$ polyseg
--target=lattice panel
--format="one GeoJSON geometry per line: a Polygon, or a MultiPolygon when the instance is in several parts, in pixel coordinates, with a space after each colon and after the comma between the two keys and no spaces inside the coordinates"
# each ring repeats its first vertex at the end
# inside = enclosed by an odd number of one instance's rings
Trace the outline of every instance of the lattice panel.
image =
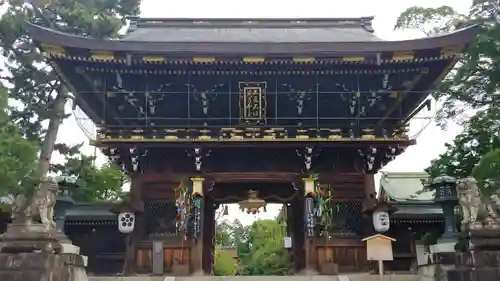
{"type": "MultiPolygon", "coordinates": [[[[327,231],[329,235],[346,237],[351,236],[358,236],[363,234],[363,216],[362,212],[363,206],[363,200],[340,200],[338,201],[332,202],[333,206],[333,213],[328,231],[327,231]]],[[[322,232],[321,230],[321,235],[325,234],[324,227],[322,232]]]]}
{"type": "Polygon", "coordinates": [[[174,202],[150,202],[145,204],[145,210],[144,214],[145,220],[145,231],[144,235],[147,237],[168,237],[177,236],[181,234],[178,228],[178,222],[176,214],[176,207],[174,202]]]}

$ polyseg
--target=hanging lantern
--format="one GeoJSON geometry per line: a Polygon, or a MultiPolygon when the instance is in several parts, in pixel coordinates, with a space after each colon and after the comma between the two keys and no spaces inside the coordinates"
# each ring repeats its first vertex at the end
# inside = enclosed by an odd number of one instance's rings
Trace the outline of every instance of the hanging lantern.
{"type": "Polygon", "coordinates": [[[228,211],[228,207],[226,204],[224,207],[223,215],[225,216],[229,215],[228,211]]]}
{"type": "Polygon", "coordinates": [[[394,213],[397,209],[388,203],[383,201],[382,202],[378,202],[374,205],[364,210],[365,214],[372,217],[373,225],[374,230],[379,233],[387,232],[390,228],[390,214],[394,213]]]}
{"type": "Polygon", "coordinates": [[[133,232],[135,225],[135,214],[130,212],[125,212],[118,214],[118,228],[121,233],[123,233],[127,234],[133,232]]]}
{"type": "Polygon", "coordinates": [[[377,232],[382,233],[388,231],[390,227],[390,221],[389,214],[387,211],[383,210],[378,210],[380,211],[375,211],[372,216],[373,220],[373,224],[374,228],[377,232]]]}
{"type": "Polygon", "coordinates": [[[247,214],[257,214],[261,208],[264,208],[264,212],[267,204],[266,201],[258,197],[258,195],[257,191],[252,190],[248,190],[248,199],[238,202],[241,211],[246,211],[247,214]]]}

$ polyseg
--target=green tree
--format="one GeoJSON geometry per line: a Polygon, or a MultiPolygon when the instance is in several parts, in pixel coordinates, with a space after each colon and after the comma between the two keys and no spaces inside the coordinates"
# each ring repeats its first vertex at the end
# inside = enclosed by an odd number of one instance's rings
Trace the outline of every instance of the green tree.
{"type": "Polygon", "coordinates": [[[430,166],[425,170],[433,177],[442,174],[447,174],[459,178],[467,177],[471,175],[476,165],[481,159],[485,155],[491,151],[500,148],[500,110],[493,108],[489,108],[484,110],[479,111],[463,125],[465,126],[462,132],[456,136],[452,143],[446,144],[446,151],[436,159],[432,161],[430,166]]]}
{"type": "Polygon", "coordinates": [[[237,267],[237,263],[233,256],[230,252],[225,251],[219,247],[215,247],[214,259],[213,274],[216,276],[231,276],[235,275],[237,267]]]}
{"type": "Polygon", "coordinates": [[[482,189],[483,193],[489,194],[498,193],[500,186],[500,147],[485,154],[479,162],[477,166],[473,168],[472,174],[478,181],[479,185],[482,189]]]}
{"type": "MultiPolygon", "coordinates": [[[[493,7],[493,1],[478,0],[474,2],[472,7],[467,15],[460,15],[449,7],[430,9],[418,7],[413,7],[404,12],[397,21],[395,29],[418,28],[425,26],[433,31],[451,31],[464,26],[474,24],[480,25],[481,29],[477,40],[471,44],[461,60],[445,79],[437,91],[432,94],[441,105],[438,111],[437,120],[440,125],[445,127],[447,122],[452,119],[459,122],[463,127],[463,131],[450,143],[446,144],[446,151],[433,161],[426,171],[432,176],[444,173],[460,178],[472,175],[478,178],[481,187],[484,193],[488,194],[497,190],[496,179],[493,174],[496,170],[495,161],[499,160],[497,151],[500,147],[500,140],[498,130],[500,126],[500,94],[499,90],[500,80],[500,20],[498,7],[493,7]]],[[[431,35],[436,32],[429,32],[425,34],[431,35]]]]}
{"type": "Polygon", "coordinates": [[[37,154],[37,148],[36,144],[23,138],[17,125],[11,123],[8,117],[7,108],[7,93],[6,89],[0,86],[0,184],[0,196],[5,196],[9,193],[15,194],[23,192],[19,187],[21,183],[27,180],[35,165],[37,154]]]}
{"type": "Polygon", "coordinates": [[[465,25],[464,23],[468,22],[468,17],[459,13],[449,6],[443,6],[436,8],[428,8],[417,6],[413,6],[404,11],[397,19],[394,29],[413,29],[421,31],[426,36],[432,36],[438,34],[455,30],[457,26],[465,25]]]}
{"type": "Polygon", "coordinates": [[[286,275],[290,272],[291,266],[288,250],[285,249],[283,244],[285,233],[283,225],[274,220],[260,220],[253,223],[249,230],[250,244],[250,252],[241,259],[241,264],[243,275],[286,275]]]}
{"type": "MultiPolygon", "coordinates": [[[[1,80],[12,86],[9,90],[9,97],[15,105],[10,110],[11,120],[21,128],[22,135],[29,140],[38,142],[40,146],[38,164],[34,173],[38,179],[46,175],[50,168],[50,161],[53,151],[57,148],[55,144],[60,124],[68,115],[65,111],[66,102],[73,98],[74,93],[70,93],[51,67],[44,64],[44,59],[28,35],[25,29],[25,22],[36,24],[81,36],[88,36],[101,39],[117,38],[118,32],[126,22],[124,17],[139,14],[140,0],[109,0],[97,1],[75,0],[45,0],[31,1],[37,5],[33,7],[25,6],[25,1],[9,0],[7,10],[0,19],[0,49],[6,60],[6,67],[7,75],[2,75],[1,80]],[[46,129],[43,123],[48,123],[46,129]]],[[[25,192],[29,195],[34,191],[35,184],[24,185],[25,192]]]]}
{"type": "Polygon", "coordinates": [[[438,109],[437,120],[441,126],[445,126],[448,120],[462,116],[462,121],[467,121],[471,111],[484,109],[489,106],[494,106],[498,108],[500,95],[498,88],[500,81],[500,45],[500,26],[497,12],[491,6],[490,1],[475,1],[468,14],[464,15],[458,13],[448,6],[443,6],[439,8],[431,8],[413,7],[408,9],[400,15],[394,29],[422,29],[426,35],[433,35],[442,31],[452,31],[468,25],[477,24],[482,27],[477,39],[468,49],[466,53],[454,69],[443,81],[438,90],[432,94],[443,105],[438,109]]]}
{"type": "Polygon", "coordinates": [[[224,220],[223,219],[220,223],[219,220],[216,224],[216,245],[219,246],[225,247],[234,245],[234,238],[233,227],[228,221],[224,220]]]}

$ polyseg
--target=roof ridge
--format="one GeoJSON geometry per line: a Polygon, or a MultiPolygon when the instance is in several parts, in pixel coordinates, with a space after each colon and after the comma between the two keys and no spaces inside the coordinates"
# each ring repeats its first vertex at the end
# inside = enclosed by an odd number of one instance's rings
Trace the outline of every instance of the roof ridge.
{"type": "Polygon", "coordinates": [[[353,27],[359,27],[364,29],[368,32],[373,33],[372,21],[374,17],[344,18],[150,18],[128,17],[130,24],[128,32],[129,33],[142,27],[153,28],[179,27],[190,28],[250,28],[303,28],[334,27],[342,27],[346,28],[353,27]]]}

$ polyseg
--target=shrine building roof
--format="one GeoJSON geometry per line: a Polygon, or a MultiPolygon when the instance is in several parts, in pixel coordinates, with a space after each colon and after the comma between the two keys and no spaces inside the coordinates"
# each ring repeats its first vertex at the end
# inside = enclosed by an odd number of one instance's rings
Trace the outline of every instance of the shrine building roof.
{"type": "Polygon", "coordinates": [[[128,33],[119,40],[100,40],[73,35],[31,24],[27,25],[28,31],[37,43],[51,44],[43,49],[58,47],[66,49],[85,50],[92,52],[116,52],[146,54],[170,54],[178,56],[209,55],[220,56],[243,55],[264,55],[280,57],[303,55],[325,56],[323,57],[388,52],[415,52],[421,50],[439,49],[452,46],[465,46],[474,39],[478,31],[479,26],[472,26],[450,33],[420,39],[399,41],[383,41],[374,35],[370,17],[358,18],[306,19],[297,18],[293,19],[133,19],[128,33]]]}
{"type": "Polygon", "coordinates": [[[428,179],[429,175],[424,172],[416,172],[412,173],[404,172],[382,172],[382,175],[380,179],[380,184],[381,194],[386,192],[387,196],[386,200],[392,204],[397,202],[402,203],[433,203],[434,195],[434,191],[424,191],[424,186],[422,181],[428,179]]]}
{"type": "Polygon", "coordinates": [[[380,39],[373,34],[373,29],[371,25],[371,17],[364,18],[308,19],[181,19],[136,19],[131,26],[128,33],[122,39],[126,41],[165,42],[272,42],[278,43],[311,42],[339,42],[362,41],[379,41],[380,39]]]}

